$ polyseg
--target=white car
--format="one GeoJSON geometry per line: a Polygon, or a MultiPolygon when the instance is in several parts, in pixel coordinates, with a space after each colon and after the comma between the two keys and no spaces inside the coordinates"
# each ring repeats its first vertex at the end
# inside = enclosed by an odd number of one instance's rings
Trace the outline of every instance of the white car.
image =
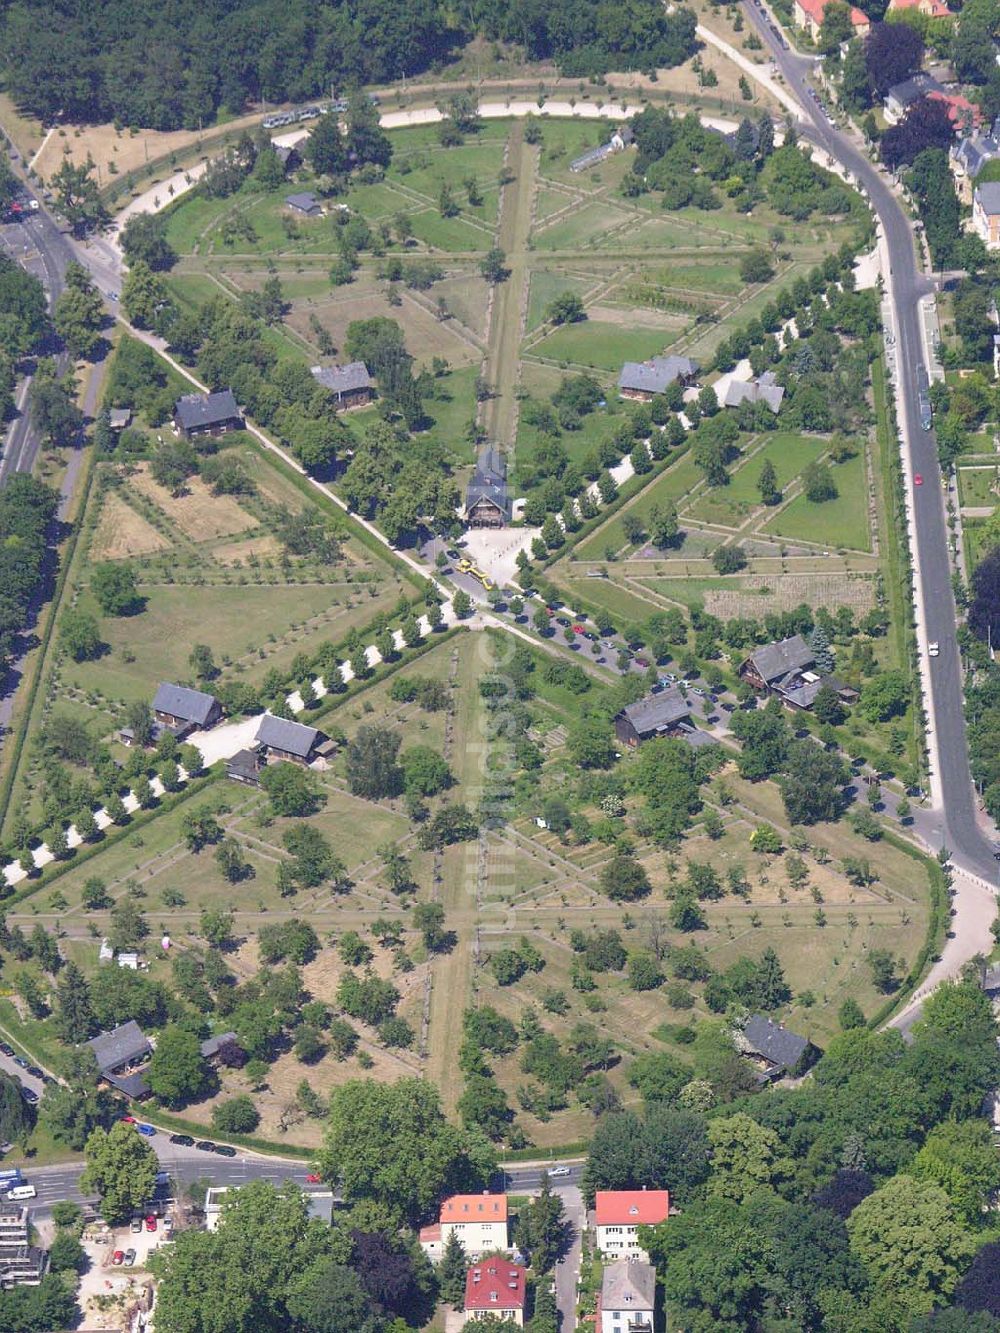
{"type": "Polygon", "coordinates": [[[933,641],[928,644],[928,655],[933,658],[938,657],[940,650],[939,644],[937,641],[933,641]]]}
{"type": "Polygon", "coordinates": [[[567,1166],[558,1166],[548,1170],[547,1175],[550,1177],[562,1177],[570,1175],[570,1168],[567,1166]]]}

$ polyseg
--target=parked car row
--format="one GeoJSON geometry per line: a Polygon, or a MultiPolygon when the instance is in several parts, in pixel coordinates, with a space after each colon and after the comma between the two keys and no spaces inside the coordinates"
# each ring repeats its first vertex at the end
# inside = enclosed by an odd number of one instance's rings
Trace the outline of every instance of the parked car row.
{"type": "Polygon", "coordinates": [[[237,1150],[229,1145],[220,1145],[208,1140],[195,1140],[192,1136],[184,1134],[172,1134],[169,1138],[170,1143],[178,1146],[193,1147],[197,1150],[213,1153],[230,1158],[237,1156],[237,1150]]]}
{"type": "MultiPolygon", "coordinates": [[[[262,127],[266,129],[274,129],[317,118],[329,111],[339,115],[347,112],[349,104],[346,99],[338,99],[331,102],[315,104],[295,108],[266,117],[262,122],[262,127]]],[[[374,105],[379,105],[379,98],[373,94],[369,94],[369,101],[374,105]]]]}

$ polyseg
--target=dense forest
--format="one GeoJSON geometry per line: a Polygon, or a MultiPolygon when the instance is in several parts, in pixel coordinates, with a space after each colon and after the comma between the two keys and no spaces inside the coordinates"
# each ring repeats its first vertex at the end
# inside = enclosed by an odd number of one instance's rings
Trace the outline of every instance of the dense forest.
{"type": "Polygon", "coordinates": [[[269,0],[103,0],[23,0],[13,5],[1,0],[0,61],[8,90],[23,109],[46,120],[97,121],[114,119],[126,125],[164,130],[210,123],[221,108],[236,113],[250,102],[316,99],[358,83],[381,83],[414,76],[444,63],[475,33],[520,44],[532,60],[555,59],[566,73],[587,75],[622,69],[677,65],[694,53],[695,19],[686,9],[668,15],[658,0],[633,0],[614,8],[591,0],[577,0],[555,7],[532,0],[494,0],[456,12],[435,0],[411,0],[391,5],[375,0],[295,0],[279,5],[269,0]]]}

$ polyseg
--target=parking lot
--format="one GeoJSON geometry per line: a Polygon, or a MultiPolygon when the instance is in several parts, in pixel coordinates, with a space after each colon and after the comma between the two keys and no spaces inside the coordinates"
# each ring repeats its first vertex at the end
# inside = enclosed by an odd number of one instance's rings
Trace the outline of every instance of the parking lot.
{"type": "Polygon", "coordinates": [[[84,1327],[91,1329],[117,1329],[121,1327],[121,1315],[123,1308],[139,1295],[146,1276],[146,1267],[149,1255],[166,1239],[162,1221],[158,1220],[156,1232],[148,1232],[144,1225],[141,1232],[133,1232],[128,1225],[111,1229],[94,1237],[87,1232],[82,1243],[90,1264],[80,1280],[79,1301],[85,1315],[84,1327]],[[131,1250],[135,1251],[135,1262],[129,1266],[113,1264],[114,1254],[119,1251],[124,1254],[131,1250]]]}

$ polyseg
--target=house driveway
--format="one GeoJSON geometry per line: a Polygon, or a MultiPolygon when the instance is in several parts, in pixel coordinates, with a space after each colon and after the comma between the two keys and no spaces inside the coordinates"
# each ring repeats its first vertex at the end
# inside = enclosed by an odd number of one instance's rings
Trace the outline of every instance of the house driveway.
{"type": "Polygon", "coordinates": [[[208,767],[220,759],[229,759],[239,751],[252,746],[254,742],[261,723],[261,715],[258,714],[238,722],[223,724],[207,731],[195,731],[188,739],[201,753],[205,766],[208,767]]]}

